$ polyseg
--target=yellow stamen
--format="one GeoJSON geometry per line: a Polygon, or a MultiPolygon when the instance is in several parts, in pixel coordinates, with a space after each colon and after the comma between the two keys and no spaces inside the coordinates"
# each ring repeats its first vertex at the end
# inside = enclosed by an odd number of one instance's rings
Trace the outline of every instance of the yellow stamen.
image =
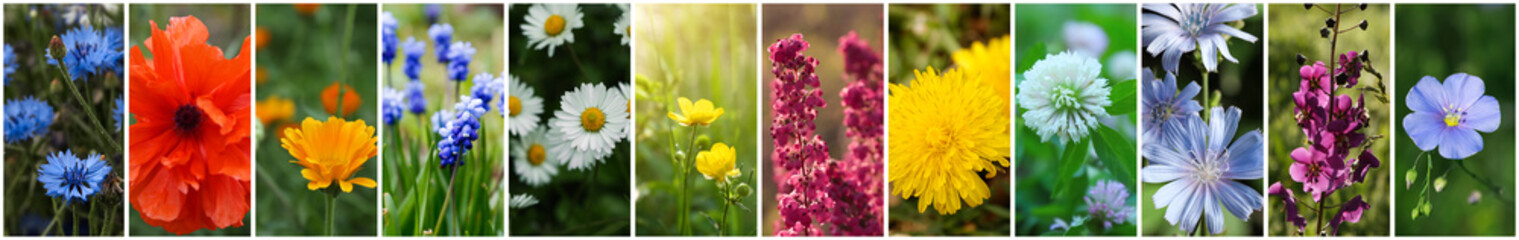
{"type": "Polygon", "coordinates": [[[546,155],[544,147],[540,144],[533,144],[528,151],[528,159],[531,164],[535,166],[539,166],[545,161],[546,155]]]}
{"type": "Polygon", "coordinates": [[[521,111],[522,106],[520,101],[519,98],[515,97],[516,96],[512,96],[510,97],[509,98],[509,115],[513,117],[517,116],[521,111]]]}
{"type": "Polygon", "coordinates": [[[566,24],[565,20],[562,16],[558,15],[552,15],[545,21],[544,26],[544,30],[547,35],[552,36],[557,36],[562,33],[566,24]]]}
{"type": "Polygon", "coordinates": [[[598,131],[602,128],[605,123],[605,117],[603,112],[599,109],[595,107],[590,107],[585,110],[581,115],[582,126],[583,126],[585,130],[592,131],[598,131]]]}

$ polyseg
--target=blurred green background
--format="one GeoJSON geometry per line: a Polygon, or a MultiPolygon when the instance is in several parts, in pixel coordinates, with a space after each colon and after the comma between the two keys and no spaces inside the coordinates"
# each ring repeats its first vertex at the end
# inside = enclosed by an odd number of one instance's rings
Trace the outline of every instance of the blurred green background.
{"type": "MultiPolygon", "coordinates": [[[[1230,51],[1239,62],[1235,63],[1220,58],[1217,72],[1210,75],[1209,89],[1215,93],[1209,95],[1219,101],[1212,106],[1225,107],[1237,107],[1243,112],[1237,127],[1235,139],[1253,130],[1263,130],[1266,113],[1264,97],[1264,46],[1263,15],[1258,15],[1243,19],[1243,26],[1238,28],[1259,38],[1256,43],[1249,42],[1236,38],[1226,39],[1230,51]]],[[[1148,236],[1179,236],[1188,234],[1164,219],[1166,208],[1156,209],[1152,200],[1154,193],[1165,184],[1143,184],[1140,200],[1142,234],[1148,236]]],[[[1250,214],[1249,221],[1242,221],[1236,216],[1225,212],[1226,224],[1223,235],[1240,236],[1262,236],[1265,229],[1261,210],[1250,214]]],[[[1202,87],[1201,62],[1197,56],[1201,51],[1194,51],[1181,58],[1176,79],[1179,88],[1190,82],[1195,82],[1202,87]]],[[[1143,70],[1155,72],[1157,78],[1163,78],[1165,73],[1158,58],[1144,51],[1141,55],[1143,70]]],[[[1257,188],[1259,195],[1265,196],[1265,180],[1240,181],[1257,188]]],[[[1200,103],[1205,104],[1200,93],[1196,99],[1200,103]]],[[[1264,5],[1258,5],[1257,9],[1264,13],[1264,5]]],[[[1275,137],[1267,133],[1267,138],[1275,137]]]]}
{"type": "MultiPolygon", "coordinates": [[[[159,29],[166,29],[171,18],[192,15],[202,21],[207,28],[208,35],[207,43],[220,48],[229,60],[240,53],[244,39],[252,34],[250,4],[224,4],[220,5],[206,4],[131,4],[129,20],[133,23],[128,28],[128,53],[130,57],[131,46],[139,46],[150,36],[153,25],[149,24],[149,20],[154,21],[159,29]]],[[[130,233],[134,236],[151,236],[174,235],[158,227],[151,226],[143,222],[138,212],[134,209],[129,211],[131,226],[130,233]]],[[[219,229],[214,231],[196,231],[186,235],[193,236],[248,236],[250,229],[248,225],[255,223],[246,215],[243,219],[244,226],[219,229]]],[[[151,58],[151,53],[143,46],[140,51],[145,58],[151,58]]],[[[251,210],[248,215],[252,215],[251,210]]]]}
{"type": "MultiPolygon", "coordinates": [[[[916,78],[913,70],[925,70],[930,66],[941,72],[952,67],[951,54],[956,51],[970,48],[976,41],[985,44],[994,39],[1008,36],[1011,26],[1011,7],[1007,4],[893,4],[888,7],[887,20],[891,22],[887,30],[890,37],[890,52],[886,63],[888,67],[886,75],[890,83],[909,84],[916,78]]],[[[995,178],[985,179],[992,194],[980,206],[963,208],[954,214],[943,215],[934,211],[918,212],[916,199],[905,199],[886,190],[888,206],[888,230],[890,235],[966,235],[1005,236],[1010,235],[1011,175],[999,168],[995,178]]]]}
{"type": "MultiPolygon", "coordinates": [[[[327,209],[323,203],[328,199],[322,190],[313,191],[306,188],[308,181],[301,176],[302,166],[288,162],[295,160],[280,142],[284,126],[296,126],[307,118],[325,122],[330,115],[323,107],[321,91],[336,81],[353,87],[362,100],[358,111],[342,118],[349,121],[361,120],[370,127],[381,128],[376,111],[379,100],[376,85],[377,79],[374,62],[378,61],[377,42],[371,38],[377,35],[376,5],[350,5],[332,4],[322,5],[309,14],[298,11],[293,4],[259,4],[257,8],[257,25],[263,45],[256,46],[256,65],[263,80],[255,90],[255,98],[261,101],[276,96],[296,102],[293,118],[266,124],[262,130],[264,138],[256,142],[256,171],[258,182],[256,186],[256,234],[261,236],[324,235],[328,233],[325,224],[327,209]]],[[[373,236],[377,233],[377,194],[374,188],[355,187],[353,192],[338,194],[335,221],[338,226],[334,235],[373,236]]],[[[378,158],[370,158],[354,176],[378,179],[378,158]]]]}
{"type": "Polygon", "coordinates": [[[1394,183],[1406,186],[1396,191],[1396,234],[1402,236],[1425,235],[1462,235],[1511,236],[1515,234],[1514,223],[1514,113],[1509,111],[1514,107],[1515,27],[1515,10],[1512,4],[1486,5],[1438,5],[1398,4],[1395,8],[1396,16],[1396,90],[1394,124],[1396,143],[1394,183]],[[1486,147],[1480,152],[1464,160],[1446,160],[1434,154],[1415,165],[1415,160],[1421,152],[1399,125],[1404,117],[1412,111],[1402,102],[1413,86],[1424,76],[1431,76],[1443,82],[1449,75],[1463,72],[1483,79],[1487,85],[1485,94],[1495,97],[1503,108],[1503,122],[1496,132],[1481,134],[1486,147]],[[1431,179],[1430,174],[1446,177],[1448,183],[1442,192],[1429,192],[1430,212],[1418,218],[1411,218],[1426,181],[1431,179]],[[1421,166],[1417,171],[1417,181],[1410,184],[1404,174],[1416,165],[1421,166]],[[1486,180],[1486,184],[1461,170],[1460,163],[1486,180]],[[1474,204],[1467,201],[1474,193],[1482,196],[1474,204]],[[1488,190],[1489,186],[1503,189],[1501,193],[1488,190]]]}
{"type": "MultiPolygon", "coordinates": [[[[1338,228],[1340,236],[1386,236],[1390,234],[1390,181],[1391,174],[1389,146],[1391,112],[1387,87],[1392,84],[1390,72],[1391,27],[1390,8],[1388,4],[1373,4],[1360,11],[1356,4],[1344,4],[1340,7],[1351,11],[1341,16],[1342,30],[1364,20],[1368,22],[1367,30],[1356,29],[1339,35],[1335,52],[1331,53],[1329,46],[1330,39],[1321,37],[1319,30],[1331,15],[1319,9],[1305,9],[1304,4],[1270,4],[1268,20],[1270,25],[1268,42],[1272,50],[1269,55],[1268,101],[1271,107],[1269,134],[1270,138],[1268,183],[1280,182],[1298,195],[1300,215],[1310,220],[1310,225],[1314,225],[1317,213],[1303,206],[1314,206],[1311,196],[1302,190],[1302,184],[1292,180],[1288,169],[1294,160],[1289,156],[1294,149],[1307,146],[1306,140],[1294,117],[1295,105],[1292,94],[1300,89],[1301,77],[1296,59],[1299,53],[1310,59],[1303,65],[1310,65],[1319,60],[1327,64],[1345,52],[1367,50],[1371,53],[1371,67],[1384,74],[1385,80],[1364,72],[1355,89],[1343,89],[1335,94],[1346,94],[1356,99],[1363,94],[1370,121],[1364,132],[1373,143],[1372,152],[1384,163],[1366,176],[1366,181],[1340,190],[1325,198],[1327,205],[1334,206],[1359,196],[1373,207],[1364,211],[1359,223],[1344,223],[1338,228]]],[[[1297,236],[1297,228],[1286,223],[1284,211],[1270,211],[1269,236],[1297,236]]],[[[1281,209],[1285,207],[1283,198],[1269,195],[1267,203],[1272,209],[1281,209]]],[[[1335,4],[1320,4],[1326,9],[1335,10],[1335,4]]],[[[1311,235],[1315,228],[1310,226],[1306,230],[1311,235]]],[[[1326,220],[1334,213],[1326,212],[1326,220]]]]}
{"type": "MultiPolygon", "coordinates": [[[[885,54],[881,48],[883,29],[882,6],[858,4],[800,5],[770,4],[764,6],[764,20],[760,44],[766,47],[799,32],[810,45],[804,55],[815,58],[819,63],[813,74],[818,76],[821,94],[827,106],[817,109],[817,115],[813,122],[816,127],[816,133],[828,146],[829,156],[834,159],[843,159],[848,151],[849,139],[846,135],[846,128],[843,124],[843,107],[838,93],[852,80],[844,80],[844,56],[838,52],[838,39],[852,31],[859,35],[860,39],[868,42],[877,54],[885,54]]],[[[770,83],[774,81],[774,75],[766,71],[760,78],[762,93],[765,104],[762,122],[765,132],[761,134],[763,146],[762,167],[767,170],[776,169],[772,158],[775,148],[772,137],[768,132],[773,122],[774,109],[767,106],[774,101],[770,83]]],[[[777,179],[773,173],[768,173],[763,176],[764,185],[762,198],[765,206],[762,236],[775,233],[775,223],[780,220],[776,207],[777,179]]],[[[761,55],[762,69],[771,69],[768,52],[761,55]]]]}
{"type": "MultiPolygon", "coordinates": [[[[1095,228],[1079,227],[1069,232],[1062,230],[1051,231],[1050,227],[1057,218],[1070,223],[1077,216],[1088,216],[1085,199],[1089,189],[1102,180],[1121,181],[1130,195],[1125,204],[1133,209],[1138,204],[1137,183],[1138,169],[1133,166],[1134,159],[1122,159],[1130,164],[1118,168],[1094,154],[1090,155],[1074,177],[1059,174],[1064,149],[1076,143],[1059,144],[1053,142],[1042,142],[1039,136],[1019,119],[1024,110],[1020,107],[1014,123],[1017,132],[1015,154],[1017,181],[1016,214],[1018,218],[1016,225],[1018,235],[1107,235],[1136,236],[1138,228],[1136,222],[1137,214],[1131,214],[1125,224],[1115,224],[1113,228],[1098,233],[1095,228]],[[1057,189],[1061,180],[1071,181],[1066,189],[1057,189]],[[1129,169],[1122,173],[1114,173],[1115,169],[1129,169]]],[[[1133,58],[1138,41],[1138,31],[1136,19],[1136,4],[1019,4],[1016,9],[1018,39],[1014,48],[1017,68],[1014,73],[1019,83],[1023,80],[1022,73],[1047,56],[1074,49],[1066,40],[1066,24],[1081,22],[1093,24],[1101,28],[1107,41],[1107,48],[1096,60],[1103,65],[1101,77],[1106,78],[1110,88],[1134,79],[1138,58],[1133,58]],[[1115,70],[1129,72],[1121,76],[1111,73],[1115,70]],[[1129,57],[1114,56],[1126,51],[1129,57]]],[[[1104,151],[1127,148],[1129,153],[1137,153],[1137,114],[1123,114],[1100,120],[1106,128],[1115,129],[1131,145],[1115,146],[1093,143],[1092,148],[1104,151]]],[[[1084,226],[1094,226],[1098,222],[1087,222],[1084,226]]]]}
{"type": "MultiPolygon", "coordinates": [[[[693,100],[707,99],[726,112],[708,127],[700,128],[699,133],[710,138],[712,143],[725,143],[737,151],[736,168],[742,171],[740,182],[754,187],[760,174],[755,170],[760,160],[760,135],[767,133],[758,127],[762,119],[757,115],[760,84],[757,80],[761,58],[756,41],[756,7],[752,4],[641,4],[635,7],[634,34],[639,65],[634,67],[637,74],[635,109],[637,152],[635,175],[637,183],[635,191],[637,235],[678,235],[677,217],[680,188],[675,180],[679,172],[675,165],[675,143],[687,141],[691,128],[682,127],[666,116],[668,112],[681,113],[676,102],[679,96],[693,100]]],[[[717,235],[715,224],[706,219],[720,219],[723,206],[715,181],[706,180],[693,170],[690,223],[694,235],[717,235]]],[[[742,201],[743,208],[730,210],[727,221],[731,235],[756,236],[757,207],[758,193],[742,201]]]]}
{"type": "MultiPolygon", "coordinates": [[[[434,5],[412,4],[384,4],[380,10],[391,12],[398,21],[397,37],[401,43],[411,36],[428,45],[421,60],[422,68],[419,79],[425,86],[424,96],[427,101],[426,113],[419,115],[407,113],[393,126],[387,126],[380,130],[384,135],[382,151],[385,162],[380,180],[383,230],[385,236],[420,236],[430,233],[434,236],[499,236],[505,234],[504,221],[506,202],[503,182],[506,141],[502,140],[506,132],[504,119],[493,101],[491,111],[481,117],[480,139],[464,159],[465,164],[458,168],[453,191],[453,203],[447,208],[457,215],[438,225],[449,180],[447,170],[439,167],[440,162],[436,153],[438,136],[432,128],[431,116],[440,109],[452,110],[460,95],[456,88],[467,94],[473,83],[473,76],[480,73],[501,74],[505,67],[503,48],[506,40],[503,23],[503,6],[499,4],[454,4],[434,5]],[[445,78],[445,66],[437,62],[433,51],[437,45],[426,32],[431,24],[424,11],[429,6],[438,8],[437,21],[454,26],[453,41],[470,42],[477,52],[469,66],[469,80],[457,82],[445,78]]],[[[377,60],[371,62],[386,68],[382,77],[390,88],[405,89],[407,78],[403,72],[404,50],[398,48],[394,65],[388,66],[377,60]]]]}
{"type": "MultiPolygon", "coordinates": [[[[126,199],[122,188],[125,184],[123,155],[126,139],[123,131],[116,130],[111,115],[116,99],[124,97],[124,77],[113,73],[91,78],[82,77],[74,82],[103,125],[111,133],[99,133],[78,101],[61,81],[70,81],[62,76],[58,67],[47,64],[46,48],[52,37],[64,35],[68,30],[83,27],[79,24],[69,24],[65,15],[74,10],[90,15],[88,22],[97,32],[107,28],[122,30],[122,4],[39,4],[31,5],[9,4],[4,7],[6,44],[14,51],[13,65],[6,68],[15,68],[15,72],[8,74],[4,97],[8,101],[33,97],[52,107],[54,112],[53,123],[43,135],[27,140],[5,144],[5,235],[40,236],[54,218],[54,198],[47,196],[41,183],[37,181],[39,167],[48,162],[47,156],[67,150],[84,159],[92,153],[101,154],[113,172],[102,184],[101,191],[92,196],[88,202],[79,209],[80,224],[74,224],[70,218],[75,215],[68,209],[49,235],[58,235],[60,230],[66,230],[67,235],[74,235],[75,228],[81,230],[80,235],[123,235],[123,207],[126,199]],[[111,134],[118,147],[110,147],[102,134],[111,134]]],[[[124,55],[119,65],[126,69],[127,48],[123,48],[124,55]]]]}
{"type": "MultiPolygon", "coordinates": [[[[540,127],[545,128],[560,108],[561,96],[584,83],[601,84],[615,92],[619,84],[630,83],[630,46],[622,45],[620,36],[613,32],[613,24],[627,11],[618,6],[607,4],[579,4],[585,26],[574,30],[574,41],[557,47],[555,57],[549,57],[546,50],[533,50],[521,29],[531,4],[516,4],[511,7],[509,16],[511,72],[543,99],[543,112],[540,127]]],[[[516,177],[510,178],[510,188],[513,194],[529,194],[539,199],[539,204],[527,208],[512,210],[511,235],[606,235],[625,236],[630,233],[629,213],[629,165],[631,142],[621,141],[615,147],[613,153],[591,170],[570,170],[561,164],[558,174],[546,185],[535,187],[525,184],[516,177]]]]}

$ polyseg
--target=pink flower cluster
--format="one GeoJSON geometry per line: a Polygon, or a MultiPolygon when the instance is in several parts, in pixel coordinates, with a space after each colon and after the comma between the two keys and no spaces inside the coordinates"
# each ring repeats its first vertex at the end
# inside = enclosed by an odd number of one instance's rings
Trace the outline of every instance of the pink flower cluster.
{"type": "Polygon", "coordinates": [[[834,224],[836,230],[845,231],[842,235],[880,235],[883,230],[881,223],[882,200],[881,196],[883,185],[881,181],[882,159],[884,159],[882,142],[884,113],[883,72],[880,56],[872,49],[867,41],[860,39],[856,33],[852,31],[839,39],[839,51],[844,57],[847,86],[840,93],[841,101],[844,108],[844,120],[843,125],[847,127],[846,134],[851,140],[848,153],[843,160],[836,164],[845,181],[836,188],[833,194],[850,207],[838,209],[845,211],[846,220],[834,224]]]}
{"type": "MultiPolygon", "coordinates": [[[[1290,157],[1294,160],[1289,169],[1292,180],[1303,185],[1301,190],[1311,196],[1314,204],[1325,201],[1327,196],[1338,190],[1363,181],[1369,172],[1380,165],[1379,159],[1365,145],[1368,136],[1362,131],[1369,123],[1363,94],[1356,99],[1347,94],[1336,94],[1336,90],[1354,88],[1358,81],[1363,66],[1354,50],[1338,56],[1340,61],[1332,70],[1322,62],[1300,67],[1300,89],[1293,93],[1295,119],[1308,140],[1309,146],[1299,147],[1290,153],[1290,157]]],[[[1298,213],[1296,194],[1279,182],[1272,185],[1270,195],[1282,197],[1286,203],[1288,220],[1302,231],[1307,223],[1298,213]]],[[[1366,204],[1357,196],[1352,200],[1342,205],[1340,212],[1331,219],[1333,231],[1337,231],[1339,221],[1357,222],[1366,204]]]]}

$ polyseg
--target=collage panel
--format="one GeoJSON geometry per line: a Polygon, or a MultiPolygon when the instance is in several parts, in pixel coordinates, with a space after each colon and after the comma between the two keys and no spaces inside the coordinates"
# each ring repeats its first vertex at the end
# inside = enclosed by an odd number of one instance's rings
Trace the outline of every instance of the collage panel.
{"type": "Polygon", "coordinates": [[[1011,51],[1012,7],[1008,4],[893,4],[888,7],[889,69],[888,126],[888,214],[889,234],[915,236],[1008,236],[1012,234],[1011,149],[1011,51]]]}
{"type": "Polygon", "coordinates": [[[1515,98],[1515,9],[1513,4],[1471,5],[1441,4],[1397,4],[1395,22],[1395,99],[1393,125],[1396,149],[1394,183],[1404,187],[1395,187],[1395,234],[1401,236],[1511,236],[1515,234],[1514,178],[1515,140],[1514,110],[1515,98]]]}
{"type": "Polygon", "coordinates": [[[1390,159],[1391,81],[1391,6],[1386,4],[1270,4],[1268,11],[1268,96],[1270,126],[1267,133],[1270,137],[1268,188],[1269,221],[1268,236],[1390,236],[1390,187],[1391,169],[1384,159],[1390,159]]]}
{"type": "Polygon", "coordinates": [[[368,38],[377,35],[376,5],[369,4],[258,4],[256,10],[254,45],[255,56],[255,115],[258,119],[254,129],[257,173],[255,223],[257,236],[374,236],[378,234],[376,222],[378,215],[377,192],[379,137],[375,126],[381,124],[376,106],[379,102],[375,64],[380,56],[376,46],[378,42],[368,38]]]}
{"type": "Polygon", "coordinates": [[[1264,210],[1265,168],[1264,99],[1264,41],[1264,24],[1261,4],[1147,3],[1141,5],[1142,79],[1141,115],[1143,124],[1141,136],[1143,164],[1139,170],[1142,183],[1139,199],[1141,234],[1148,236],[1262,236],[1264,232],[1264,210]]]}
{"type": "Polygon", "coordinates": [[[4,233],[9,236],[122,236],[125,217],[122,212],[126,201],[124,156],[126,152],[123,116],[125,91],[125,41],[122,27],[125,12],[121,4],[7,4],[4,8],[5,16],[4,68],[5,108],[4,152],[5,156],[4,190],[5,200],[4,233]]]}
{"type": "Polygon", "coordinates": [[[883,5],[863,4],[792,5],[768,4],[763,6],[762,43],[767,45],[762,67],[771,71],[760,76],[765,108],[762,123],[768,132],[763,138],[764,200],[763,235],[786,236],[883,236],[884,110],[882,47],[884,30],[883,5]]]}
{"type": "Polygon", "coordinates": [[[1017,234],[1025,236],[1136,236],[1139,231],[1135,209],[1138,198],[1138,169],[1137,164],[1139,124],[1138,51],[1137,4],[1021,4],[1016,7],[1017,39],[1015,48],[1017,113],[1014,125],[1017,145],[1015,149],[1017,234]]]}
{"type": "Polygon", "coordinates": [[[760,140],[759,90],[755,81],[763,58],[757,53],[756,32],[758,7],[753,4],[639,4],[635,9],[637,18],[633,25],[638,64],[634,69],[636,81],[635,99],[638,118],[634,135],[639,147],[636,158],[634,195],[636,211],[635,228],[638,236],[757,236],[759,197],[755,189],[759,183],[760,140]]]}
{"type": "Polygon", "coordinates": [[[631,233],[629,184],[630,174],[632,120],[630,75],[631,5],[595,4],[513,4],[508,13],[510,83],[509,116],[512,147],[510,170],[510,234],[514,236],[547,235],[560,236],[569,235],[627,236],[631,233]]]}
{"type": "Polygon", "coordinates": [[[385,143],[380,182],[383,236],[504,236],[506,202],[504,189],[506,117],[505,82],[506,77],[504,7],[498,4],[384,4],[380,10],[380,61],[382,86],[381,114],[385,143]]]}
{"type": "Polygon", "coordinates": [[[130,112],[133,121],[129,127],[130,165],[130,231],[133,236],[195,235],[200,236],[249,236],[250,196],[253,176],[251,165],[253,122],[250,61],[253,41],[250,4],[131,4],[129,17],[130,55],[130,112]]]}

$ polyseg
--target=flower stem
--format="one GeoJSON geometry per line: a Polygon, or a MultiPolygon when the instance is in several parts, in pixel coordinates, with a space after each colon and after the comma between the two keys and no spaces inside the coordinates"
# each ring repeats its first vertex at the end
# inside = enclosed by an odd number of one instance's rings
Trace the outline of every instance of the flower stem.
{"type": "MultiPolygon", "coordinates": [[[[456,166],[449,166],[450,170],[448,186],[445,190],[445,197],[442,210],[439,215],[433,229],[435,235],[441,232],[441,225],[446,214],[452,216],[449,206],[452,201],[453,189],[458,167],[456,166]]],[[[455,221],[450,224],[457,224],[455,221]]],[[[458,233],[449,233],[453,235],[458,233]]]]}
{"type": "Polygon", "coordinates": [[[1323,215],[1325,207],[1324,208],[1325,201],[1319,201],[1319,206],[1316,210],[1316,214],[1317,222],[1315,223],[1316,227],[1316,236],[1321,236],[1325,233],[1324,228],[1323,219],[1323,215]]]}
{"type": "Polygon", "coordinates": [[[340,118],[345,118],[344,115],[343,103],[345,100],[344,90],[343,86],[346,85],[346,81],[349,73],[347,69],[349,62],[347,62],[350,41],[353,31],[356,12],[356,5],[349,4],[347,8],[347,17],[343,40],[340,44],[342,47],[338,50],[340,58],[339,66],[343,76],[335,80],[339,83],[338,90],[336,107],[334,115],[336,115],[340,118]]]}
{"type": "Polygon", "coordinates": [[[336,236],[335,217],[335,212],[336,204],[335,206],[336,194],[334,193],[328,193],[323,195],[327,196],[326,197],[326,204],[327,210],[326,214],[325,225],[327,229],[327,236],[336,236]]]}
{"type": "Polygon", "coordinates": [[[680,227],[682,235],[690,235],[691,231],[689,218],[690,206],[690,170],[694,167],[695,157],[699,150],[695,144],[698,126],[693,125],[690,129],[689,139],[689,144],[687,145],[686,158],[681,160],[684,164],[681,167],[681,174],[682,198],[681,213],[682,223],[680,227]]]}
{"type": "Polygon", "coordinates": [[[584,77],[588,79],[590,76],[586,70],[586,68],[581,62],[578,57],[578,55],[571,44],[565,45],[565,46],[569,51],[573,61],[576,65],[584,77]]]}
{"type": "MultiPolygon", "coordinates": [[[[93,108],[80,92],[67,72],[65,71],[61,60],[59,60],[60,64],[56,65],[60,73],[64,76],[61,81],[68,87],[72,94],[82,107],[98,132],[103,133],[108,133],[108,132],[97,116],[93,108]]],[[[121,153],[121,147],[115,142],[113,138],[108,135],[104,137],[101,137],[110,147],[115,153],[121,153]]]]}
{"type": "Polygon", "coordinates": [[[53,199],[54,211],[54,216],[53,218],[44,229],[42,232],[42,236],[46,236],[52,230],[54,226],[58,226],[61,219],[63,207],[58,205],[57,199],[53,199]]]}

